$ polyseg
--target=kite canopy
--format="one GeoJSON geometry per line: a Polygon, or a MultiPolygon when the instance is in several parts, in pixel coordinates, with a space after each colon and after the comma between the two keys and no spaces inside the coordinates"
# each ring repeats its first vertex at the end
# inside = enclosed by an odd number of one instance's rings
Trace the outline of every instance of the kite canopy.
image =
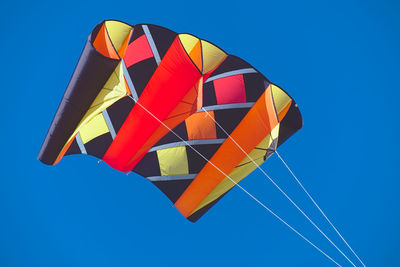
{"type": "Polygon", "coordinates": [[[39,158],[44,164],[55,165],[64,155],[86,154],[98,157],[115,169],[124,172],[132,171],[145,177],[165,193],[183,215],[191,221],[196,221],[238,182],[249,174],[261,164],[286,140],[302,127],[302,119],[298,108],[293,99],[283,90],[270,82],[252,66],[240,58],[226,53],[214,44],[189,34],[179,34],[162,27],[149,24],[130,25],[110,19],[97,25],[90,35],[39,153],[39,158]]]}

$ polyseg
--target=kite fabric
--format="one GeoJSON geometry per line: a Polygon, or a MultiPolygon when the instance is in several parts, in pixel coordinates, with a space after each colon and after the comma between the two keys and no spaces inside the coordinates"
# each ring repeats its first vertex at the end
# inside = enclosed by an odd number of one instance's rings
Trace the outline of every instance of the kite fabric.
{"type": "Polygon", "coordinates": [[[45,164],[54,165],[65,155],[78,154],[92,155],[102,160],[115,169],[124,172],[132,171],[148,179],[164,193],[184,216],[191,221],[196,221],[237,183],[249,174],[261,164],[285,141],[302,127],[302,118],[296,103],[285,91],[273,84],[248,63],[238,57],[228,54],[214,44],[190,34],[180,34],[159,26],[148,24],[130,25],[116,20],[107,20],[96,26],[89,37],[41,148],[38,158],[45,164]]]}

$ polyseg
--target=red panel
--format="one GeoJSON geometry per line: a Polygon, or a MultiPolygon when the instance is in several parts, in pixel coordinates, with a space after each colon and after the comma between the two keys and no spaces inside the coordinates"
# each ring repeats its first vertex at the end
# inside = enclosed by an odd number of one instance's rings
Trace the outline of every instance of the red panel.
{"type": "Polygon", "coordinates": [[[245,86],[242,73],[237,75],[235,75],[217,79],[213,81],[215,89],[215,92],[218,104],[244,103],[246,102],[245,86]]]}
{"type": "MultiPolygon", "coordinates": [[[[118,170],[126,172],[132,170],[140,159],[147,151],[142,149],[143,145],[150,139],[160,125],[160,122],[150,115],[149,112],[156,116],[159,120],[164,121],[200,78],[201,74],[187,55],[177,36],[172,44],[141,95],[138,103],[133,108],[103,158],[110,166],[118,170]],[[144,110],[141,106],[144,106],[148,111],[144,110]]],[[[158,142],[158,139],[153,141],[158,142]]]]}
{"type": "Polygon", "coordinates": [[[128,45],[124,59],[127,68],[128,68],[136,63],[151,57],[153,57],[153,54],[151,48],[145,35],[143,35],[128,45]]]}

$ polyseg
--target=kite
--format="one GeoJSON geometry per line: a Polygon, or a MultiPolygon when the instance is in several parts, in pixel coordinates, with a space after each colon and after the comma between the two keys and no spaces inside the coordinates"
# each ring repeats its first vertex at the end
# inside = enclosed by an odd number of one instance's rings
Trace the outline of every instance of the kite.
{"type": "Polygon", "coordinates": [[[189,34],[179,34],[163,27],[150,24],[131,25],[115,20],[107,20],[96,26],[89,36],[74,72],[51,124],[38,156],[39,160],[48,165],[55,165],[66,155],[85,154],[97,157],[120,172],[133,172],[146,178],[162,191],[173,203],[182,215],[191,221],[196,221],[240,181],[271,156],[280,145],[302,127],[302,118],[296,103],[283,89],[272,83],[247,62],[236,56],[228,54],[213,43],[189,34]]]}

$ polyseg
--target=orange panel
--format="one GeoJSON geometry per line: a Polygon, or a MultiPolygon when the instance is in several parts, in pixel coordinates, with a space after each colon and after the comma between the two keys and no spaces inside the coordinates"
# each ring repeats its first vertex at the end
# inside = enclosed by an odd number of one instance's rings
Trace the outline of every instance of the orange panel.
{"type": "MultiPolygon", "coordinates": [[[[186,217],[190,216],[193,211],[201,202],[226,176],[225,174],[229,174],[247,155],[229,138],[228,138],[201,171],[190,185],[176,202],[175,205],[180,212],[186,217]],[[220,169],[219,170],[210,163],[211,162],[220,169]]],[[[278,123],[278,120],[273,103],[271,91],[271,87],[269,86],[232,133],[231,136],[241,147],[244,151],[248,154],[265,138],[278,123]]]]}
{"type": "Polygon", "coordinates": [[[93,45],[102,55],[115,59],[119,59],[119,57],[114,48],[112,44],[106,31],[104,23],[103,24],[93,43],[93,45]]]}
{"type": "Polygon", "coordinates": [[[199,84],[200,83],[198,87],[197,98],[197,104],[196,111],[201,109],[203,105],[203,81],[204,81],[203,77],[199,80],[199,84]]]}
{"type": "Polygon", "coordinates": [[[189,55],[192,60],[201,72],[202,70],[202,52],[200,40],[197,41],[197,42],[190,52],[189,55]]]}
{"type": "MultiPolygon", "coordinates": [[[[216,132],[216,127],[215,123],[211,117],[209,116],[204,112],[200,112],[192,115],[188,118],[185,121],[189,140],[213,139],[217,139],[216,132]]],[[[210,110],[209,114],[214,118],[214,112],[210,110]]]]}

